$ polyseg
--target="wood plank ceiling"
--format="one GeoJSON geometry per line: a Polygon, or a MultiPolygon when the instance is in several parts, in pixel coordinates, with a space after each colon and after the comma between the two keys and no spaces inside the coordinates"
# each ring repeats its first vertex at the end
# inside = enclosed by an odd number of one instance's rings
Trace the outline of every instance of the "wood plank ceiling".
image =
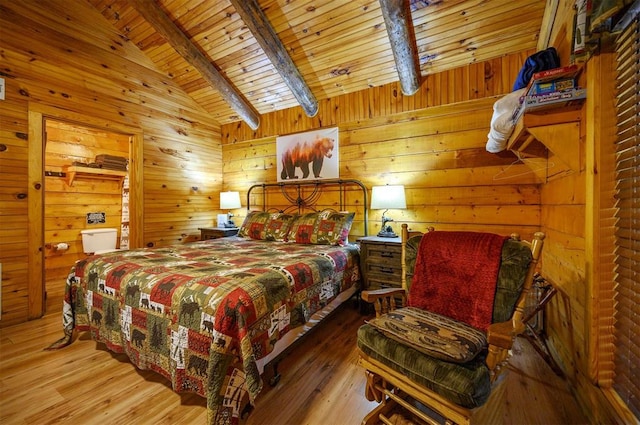
{"type": "MultiPolygon", "coordinates": [[[[539,0],[413,0],[404,2],[400,0],[250,0],[257,4],[290,58],[311,98],[320,100],[398,81],[399,77],[380,3],[395,4],[410,10],[409,21],[415,39],[408,41],[421,76],[536,47],[546,2],[539,0]]],[[[250,29],[256,30],[256,24],[246,23],[231,3],[239,4],[242,0],[150,0],[147,4],[155,4],[175,25],[240,96],[248,108],[247,113],[238,108],[184,54],[180,52],[135,8],[146,2],[121,0],[87,0],[105,16],[125,38],[134,42],[156,65],[179,85],[199,104],[222,124],[243,120],[254,128],[259,124],[242,115],[263,114],[300,105],[299,100],[290,90],[291,83],[279,64],[271,61],[250,29]]],[[[257,37],[262,39],[266,32],[263,27],[257,37]]],[[[302,107],[309,115],[311,107],[302,107]]]]}

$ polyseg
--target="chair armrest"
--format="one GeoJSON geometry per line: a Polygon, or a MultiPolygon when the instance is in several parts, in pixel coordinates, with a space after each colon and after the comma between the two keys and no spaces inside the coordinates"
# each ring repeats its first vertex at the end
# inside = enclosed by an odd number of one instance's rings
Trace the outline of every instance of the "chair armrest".
{"type": "Polygon", "coordinates": [[[503,322],[494,323],[489,326],[487,333],[487,340],[489,344],[500,348],[507,349],[511,349],[514,339],[516,333],[511,320],[503,322]]]}
{"type": "Polygon", "coordinates": [[[382,288],[384,289],[370,290],[366,290],[361,292],[361,297],[364,301],[368,303],[372,303],[379,299],[388,297],[399,296],[403,296],[407,294],[403,288],[382,288]]]}
{"type": "Polygon", "coordinates": [[[382,314],[387,313],[406,304],[406,291],[402,288],[385,288],[376,290],[362,291],[361,298],[366,302],[374,305],[377,318],[382,314]],[[399,303],[396,302],[396,298],[400,299],[399,303]]]}

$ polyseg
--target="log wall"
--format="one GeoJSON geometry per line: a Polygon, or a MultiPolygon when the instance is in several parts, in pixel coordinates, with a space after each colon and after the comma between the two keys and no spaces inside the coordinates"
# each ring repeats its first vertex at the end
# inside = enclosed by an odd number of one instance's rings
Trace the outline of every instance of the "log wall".
{"type": "MultiPolygon", "coordinates": [[[[44,148],[33,144],[41,138],[28,113],[34,110],[64,122],[73,122],[108,131],[125,128],[142,135],[140,145],[130,149],[136,154],[131,159],[140,165],[141,177],[135,183],[140,197],[132,214],[142,213],[137,245],[159,246],[196,240],[199,236],[198,227],[213,225],[219,202],[217,194],[222,186],[220,126],[132,44],[118,34],[106,19],[85,1],[67,0],[62,12],[52,2],[19,2],[0,0],[1,76],[5,79],[6,99],[0,102],[0,255],[2,266],[2,327],[41,316],[44,307],[41,288],[37,281],[29,283],[29,274],[45,264],[33,258],[43,254],[45,239],[31,241],[37,249],[29,251],[30,241],[29,203],[38,201],[27,196],[37,183],[29,181],[29,150],[44,148]]],[[[73,221],[61,214],[57,225],[61,228],[73,227],[73,221]]],[[[94,204],[87,195],[76,198],[67,191],[66,196],[84,204],[94,204]]],[[[40,203],[35,217],[44,223],[44,208],[40,203]]],[[[48,176],[43,182],[51,187],[59,182],[48,176]]],[[[49,216],[56,216],[56,211],[46,211],[49,216]]]]}
{"type": "MultiPolygon", "coordinates": [[[[462,229],[503,233],[519,232],[523,237],[528,237],[540,227],[540,176],[527,164],[523,164],[510,152],[498,155],[487,153],[485,147],[496,96],[509,92],[523,61],[532,52],[525,52],[425,77],[418,92],[413,96],[404,96],[396,83],[322,101],[318,115],[309,119],[298,107],[263,115],[261,127],[254,131],[242,122],[222,126],[224,185],[226,190],[239,190],[243,200],[247,189],[251,184],[276,181],[276,136],[335,126],[339,129],[339,169],[341,178],[359,179],[370,189],[373,185],[404,184],[408,209],[389,212],[396,226],[406,222],[413,228],[423,230],[429,225],[441,229],[462,229]]],[[[379,232],[382,210],[371,210],[369,214],[369,235],[379,232]]],[[[352,235],[356,238],[364,234],[361,208],[357,213],[352,235]]]]}
{"type": "MultiPolygon", "coordinates": [[[[373,87],[367,90],[321,100],[319,113],[311,119],[298,107],[263,115],[261,125],[255,132],[241,122],[220,126],[84,0],[66,0],[63,14],[50,2],[22,2],[0,0],[1,76],[6,80],[6,99],[0,102],[0,262],[2,266],[2,298],[0,328],[37,317],[43,312],[27,273],[39,265],[28,248],[46,240],[30,240],[30,201],[34,183],[29,180],[30,155],[44,146],[34,146],[39,126],[29,121],[34,109],[66,122],[85,123],[102,130],[128,128],[141,135],[140,146],[133,147],[131,160],[141,167],[138,207],[143,220],[137,245],[159,246],[196,240],[199,226],[211,225],[218,210],[218,193],[221,189],[245,192],[252,183],[276,182],[276,136],[335,126],[339,128],[340,177],[361,179],[367,187],[391,182],[406,185],[408,209],[391,212],[397,226],[403,222],[420,231],[431,225],[441,229],[489,230],[503,234],[516,230],[526,237],[539,228],[548,233],[543,256],[543,274],[561,290],[548,309],[547,324],[554,356],[559,360],[586,411],[603,423],[610,422],[605,402],[591,379],[588,341],[594,338],[589,297],[593,274],[585,248],[595,236],[585,217],[595,215],[589,196],[584,146],[592,150],[599,141],[582,126],[578,150],[579,170],[552,169],[553,160],[521,163],[512,155],[490,155],[484,151],[493,102],[508,91],[529,51],[426,76],[414,97],[403,96],[397,83],[373,87]]],[[[573,1],[561,0],[550,40],[567,63],[570,46],[573,1]]],[[[46,220],[43,205],[36,213],[46,229],[74,227],[71,219],[46,220]]],[[[376,233],[381,211],[371,211],[369,233],[376,233]]],[[[47,179],[44,184],[70,197],[59,180],[47,179]]],[[[361,219],[354,228],[354,237],[365,233],[361,219]]],[[[56,273],[65,266],[45,263],[47,270],[56,273]]],[[[587,102],[586,108],[595,110],[601,105],[587,102]]],[[[59,213],[52,204],[49,218],[59,213]]]]}

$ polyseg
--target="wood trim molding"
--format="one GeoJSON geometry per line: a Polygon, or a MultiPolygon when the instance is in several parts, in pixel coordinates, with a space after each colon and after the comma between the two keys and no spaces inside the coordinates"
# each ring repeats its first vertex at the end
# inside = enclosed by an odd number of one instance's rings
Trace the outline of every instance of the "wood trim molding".
{"type": "Polygon", "coordinates": [[[550,42],[551,34],[556,22],[556,17],[558,12],[559,0],[547,0],[538,39],[537,49],[538,51],[546,49],[550,46],[550,42]]]}
{"type": "Polygon", "coordinates": [[[585,219],[585,258],[594,259],[586,270],[585,279],[587,284],[589,304],[587,308],[588,350],[588,375],[593,383],[605,387],[609,386],[611,364],[607,365],[602,362],[609,362],[612,354],[605,347],[601,347],[602,341],[610,341],[613,330],[613,301],[609,288],[613,280],[615,239],[614,230],[609,218],[607,225],[603,225],[600,217],[608,218],[614,206],[614,200],[611,196],[615,179],[615,131],[616,127],[615,88],[615,55],[608,52],[602,52],[590,59],[587,69],[587,86],[590,94],[587,99],[586,134],[586,180],[585,203],[587,207],[585,219]]]}
{"type": "Polygon", "coordinates": [[[44,158],[44,126],[43,113],[29,109],[28,116],[28,138],[29,142],[28,157],[29,161],[28,172],[29,183],[28,188],[28,250],[29,260],[27,289],[28,305],[28,320],[40,318],[44,313],[44,200],[43,168],[44,158]]]}

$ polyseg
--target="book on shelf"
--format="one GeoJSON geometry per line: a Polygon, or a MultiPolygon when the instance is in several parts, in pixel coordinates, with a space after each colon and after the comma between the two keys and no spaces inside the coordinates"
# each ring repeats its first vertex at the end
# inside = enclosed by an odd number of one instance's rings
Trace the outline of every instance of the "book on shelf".
{"type": "Polygon", "coordinates": [[[532,75],[531,82],[534,83],[539,83],[556,80],[562,78],[571,78],[575,79],[580,73],[582,68],[575,64],[566,66],[543,71],[537,72],[532,75]]]}
{"type": "Polygon", "coordinates": [[[551,69],[534,73],[530,80],[526,90],[527,94],[538,94],[548,92],[560,91],[568,88],[575,87],[575,80],[583,68],[575,64],[567,66],[551,69]]]}
{"type": "Polygon", "coordinates": [[[582,88],[572,88],[566,90],[547,93],[536,95],[527,95],[524,100],[523,109],[527,111],[539,110],[567,106],[580,103],[586,98],[586,89],[582,88]]]}
{"type": "Polygon", "coordinates": [[[535,82],[532,86],[529,92],[530,95],[539,95],[543,94],[563,91],[571,89],[575,87],[575,78],[562,78],[560,79],[543,82],[535,82]]]}

